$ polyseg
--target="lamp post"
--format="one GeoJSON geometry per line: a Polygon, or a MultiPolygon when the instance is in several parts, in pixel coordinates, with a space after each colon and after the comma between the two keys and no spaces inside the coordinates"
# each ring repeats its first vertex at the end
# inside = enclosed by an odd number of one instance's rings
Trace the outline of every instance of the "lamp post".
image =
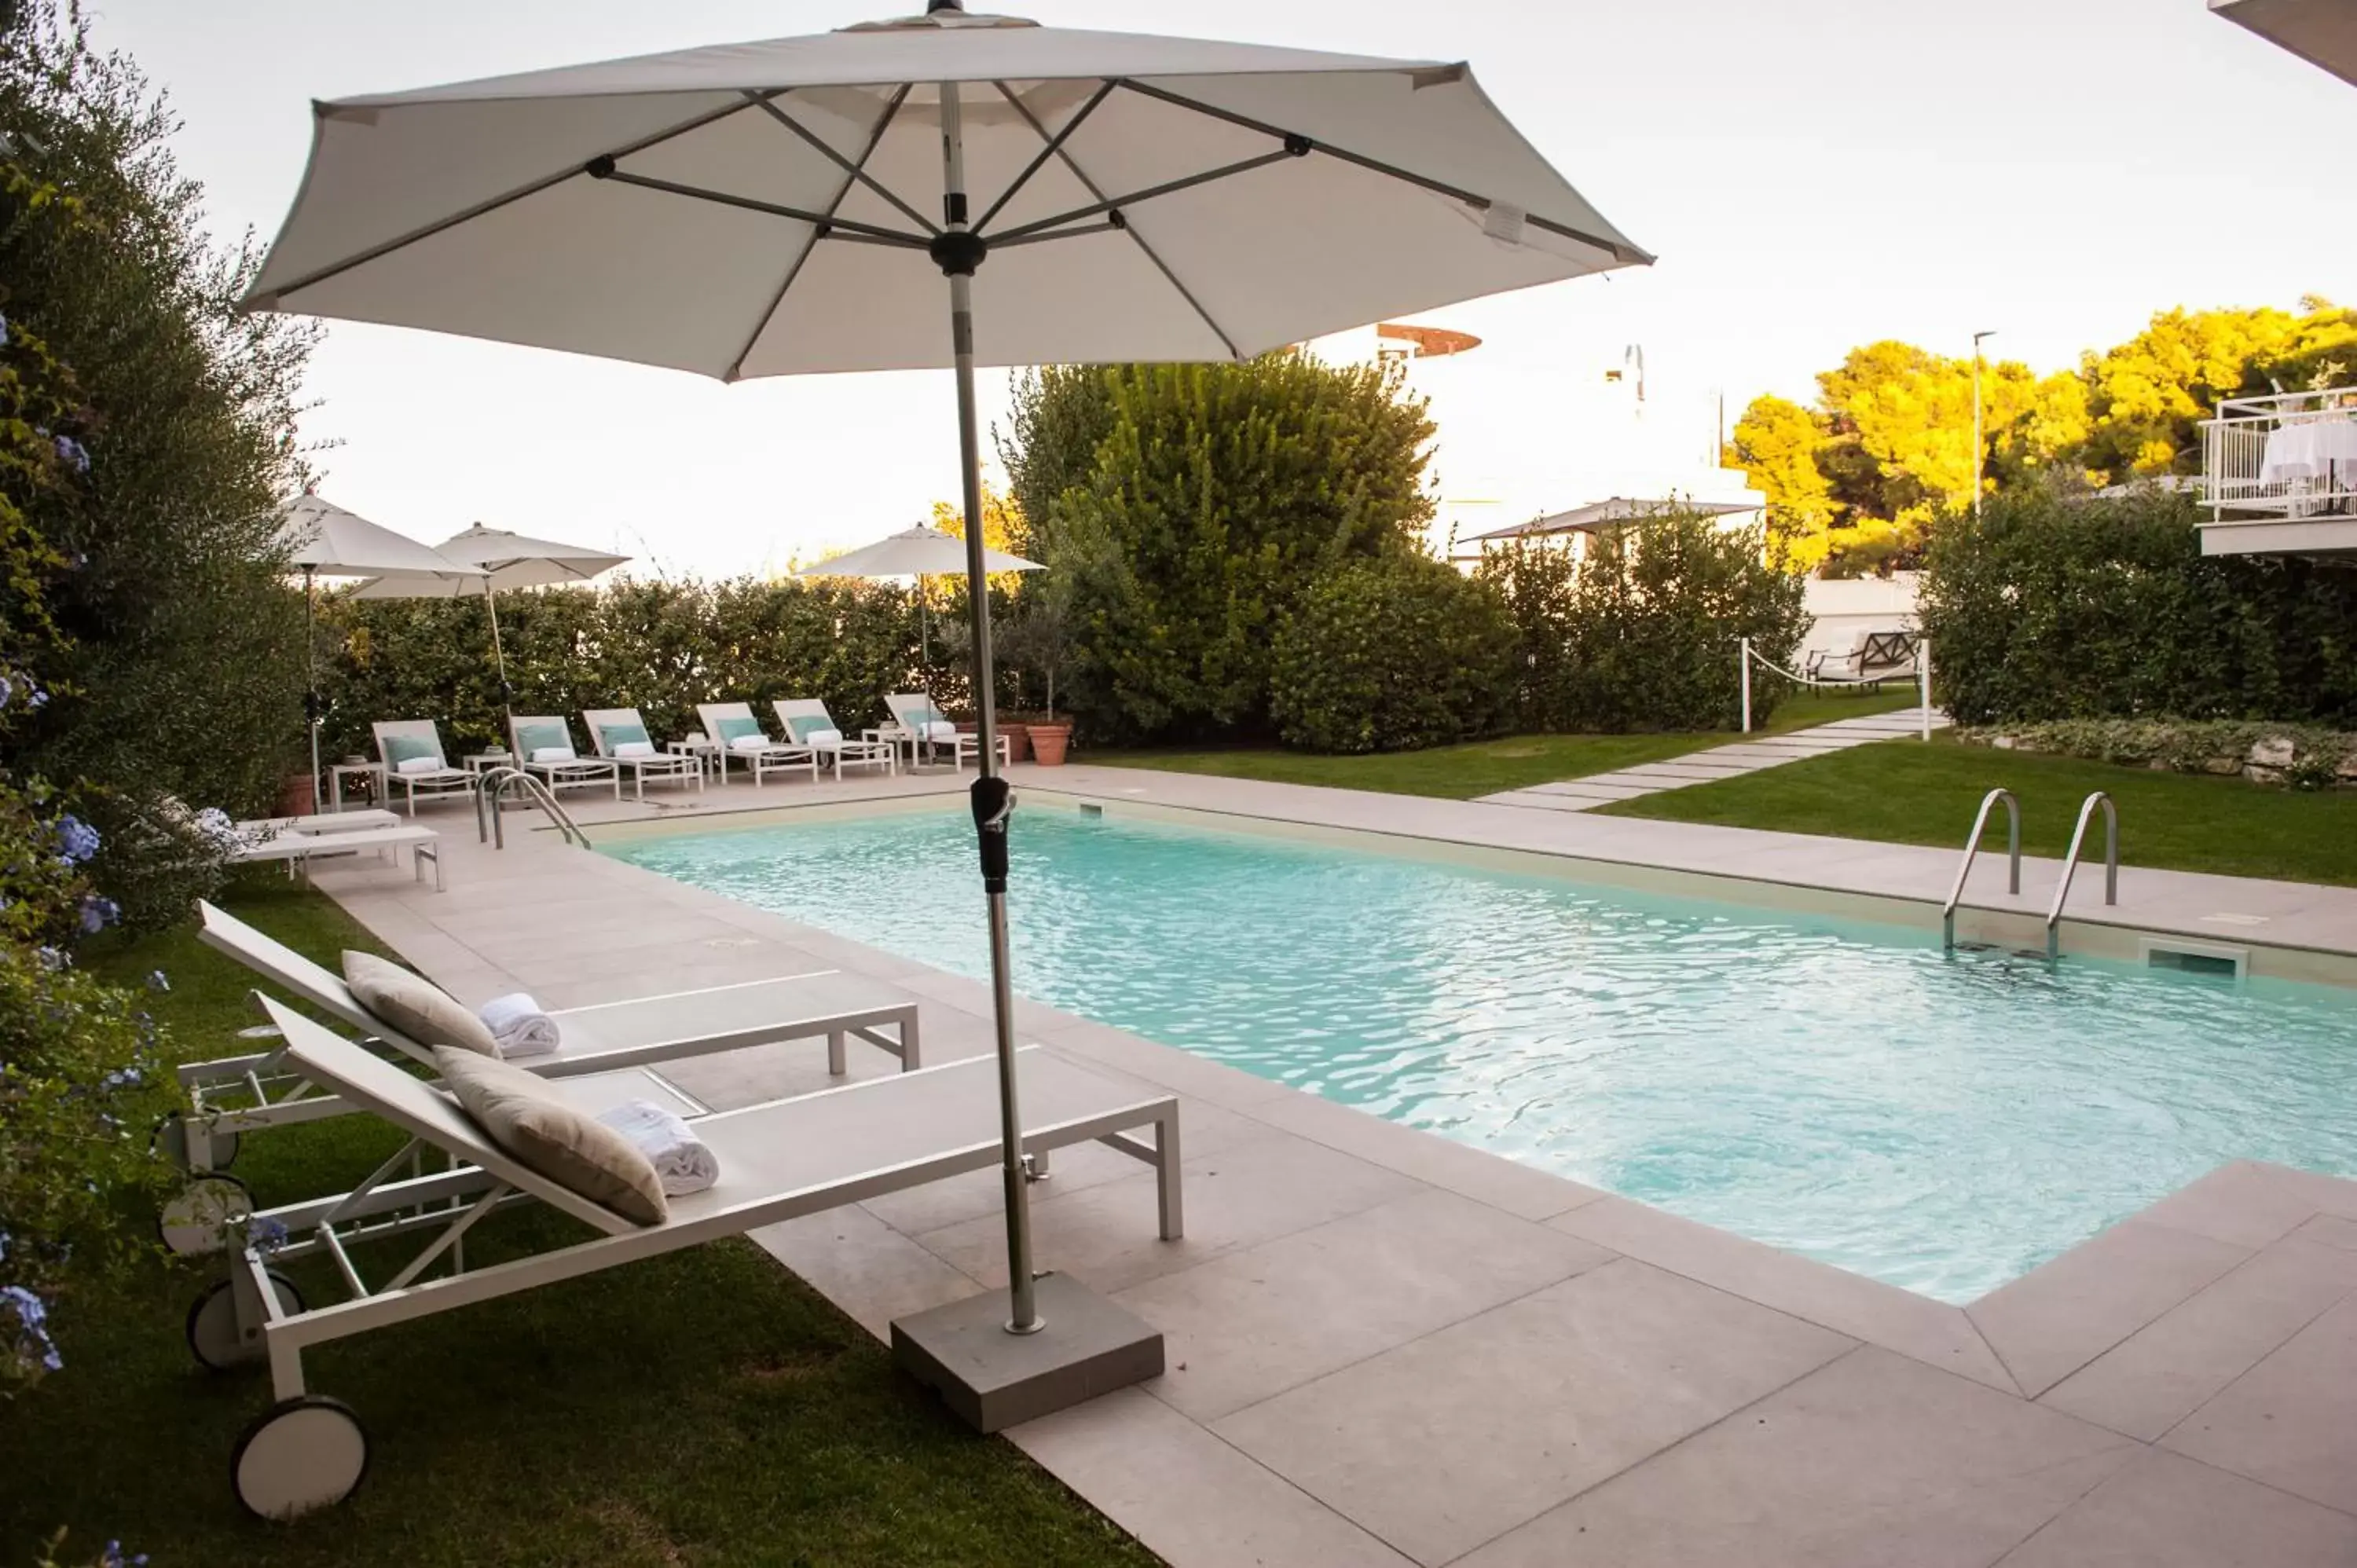
{"type": "Polygon", "coordinates": [[[1994,329],[1975,331],[1972,337],[1974,355],[1973,391],[1974,489],[1972,505],[1974,516],[1977,519],[1981,513],[1985,454],[1982,389],[1983,352],[1981,345],[1986,338],[1996,335],[1994,329]]]}

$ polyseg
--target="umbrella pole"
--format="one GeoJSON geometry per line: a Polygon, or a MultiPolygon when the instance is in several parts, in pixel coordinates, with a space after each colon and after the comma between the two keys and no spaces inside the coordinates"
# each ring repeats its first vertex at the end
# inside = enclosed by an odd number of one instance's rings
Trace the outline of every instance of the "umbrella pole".
{"type": "Polygon", "coordinates": [[[485,594],[497,672],[501,693],[503,717],[512,719],[512,697],[506,675],[493,589],[487,576],[485,594]]]}
{"type": "Polygon", "coordinates": [[[1037,1309],[1033,1275],[1027,1171],[1022,1153],[1006,896],[1009,862],[1008,828],[1013,804],[1011,789],[998,770],[991,631],[984,544],[971,285],[983,246],[969,239],[958,86],[945,81],[941,88],[945,163],[945,230],[931,252],[948,277],[955,371],[980,772],[971,792],[986,897],[1002,1122],[1003,1176],[1011,1307],[1006,1328],[1011,1334],[1028,1335],[1046,1326],[1037,1309]]]}
{"type": "Polygon", "coordinates": [[[305,710],[309,748],[310,775],[314,789],[313,808],[319,811],[323,798],[319,783],[321,773],[319,736],[321,718],[317,672],[316,637],[315,568],[305,566],[307,681],[305,710]]]}

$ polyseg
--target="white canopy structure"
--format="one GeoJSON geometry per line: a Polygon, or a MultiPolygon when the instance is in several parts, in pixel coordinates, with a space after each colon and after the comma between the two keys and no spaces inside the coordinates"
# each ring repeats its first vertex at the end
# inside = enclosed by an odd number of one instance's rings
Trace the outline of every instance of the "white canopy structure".
{"type": "Polygon", "coordinates": [[[1463,65],[1056,28],[928,0],[928,13],[813,37],[728,45],[317,104],[307,173],[246,306],[421,328],[740,379],[797,373],[939,367],[955,369],[981,772],[973,794],[992,935],[1012,1333],[1038,1331],[1017,1091],[1006,898],[1010,789],[997,772],[974,372],[978,364],[1237,360],[1370,321],[1647,261],[1504,119],[1463,65]]]}
{"type": "MultiPolygon", "coordinates": [[[[872,578],[960,575],[967,568],[965,542],[927,525],[920,524],[876,542],[795,571],[797,577],[853,576],[872,578]]],[[[986,547],[982,551],[985,573],[1026,572],[1045,569],[1040,564],[986,547]]]]}

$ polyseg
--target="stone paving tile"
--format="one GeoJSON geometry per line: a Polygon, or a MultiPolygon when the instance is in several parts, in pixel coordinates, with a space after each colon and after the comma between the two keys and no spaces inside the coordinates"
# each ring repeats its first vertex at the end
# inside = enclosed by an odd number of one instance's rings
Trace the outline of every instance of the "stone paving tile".
{"type": "Polygon", "coordinates": [[[1528,810],[1568,813],[1587,812],[1615,802],[1610,798],[1547,794],[1530,791],[1510,793],[1483,798],[1490,803],[1528,810]]]}
{"type": "Polygon", "coordinates": [[[1213,1423],[1212,1430],[1424,1564],[1444,1563],[1845,1353],[1856,1341],[1625,1258],[1423,1337],[1213,1423]]]}
{"type": "Polygon", "coordinates": [[[1308,1093],[1292,1092],[1254,1100],[1243,1113],[1262,1123],[1291,1133],[1526,1219],[1545,1219],[1606,1197],[1605,1192],[1489,1152],[1308,1093]]]}
{"type": "Polygon", "coordinates": [[[2251,1250],[2181,1230],[2133,1219],[2121,1223],[1973,1303],[1965,1310],[2026,1392],[2033,1398],[2153,1321],[2251,1255],[2251,1250]]]}
{"type": "Polygon", "coordinates": [[[1205,1423],[1613,1259],[1605,1248],[1521,1220],[1448,1192],[1426,1191],[1151,1281],[1114,1297],[1166,1334],[1170,1369],[1148,1387],[1159,1399],[1205,1423]]]}
{"type": "Polygon", "coordinates": [[[1553,1228],[1593,1240],[1631,1257],[2009,1393],[2018,1391],[2011,1377],[1962,1309],[1619,1197],[1609,1196],[1554,1219],[1553,1228]]]}
{"type": "Polygon", "coordinates": [[[2218,1168],[2138,1214],[2139,1222],[2165,1225],[2245,1247],[2263,1247],[2293,1230],[2316,1213],[2316,1204],[2295,1189],[2271,1178],[2266,1168],[2255,1162],[2239,1161],[2218,1168]]]}
{"type": "Polygon", "coordinates": [[[1007,1431],[1006,1436],[1175,1568],[1407,1568],[1407,1560],[1195,1423],[1143,1391],[1128,1389],[1007,1431]]]}
{"type": "Polygon", "coordinates": [[[2320,1214],[2308,1220],[2291,1233],[2291,1239],[2357,1252],[2357,1221],[2337,1216],[2320,1214]]]}
{"type": "Polygon", "coordinates": [[[1867,1346],[1734,1412],[1698,1434],[1462,1559],[1462,1568],[1690,1568],[1727,1563],[1751,1568],[1979,1568],[2030,1534],[2144,1450],[2114,1434],[1867,1346]]]}
{"type": "Polygon", "coordinates": [[[2047,1391],[2040,1402],[2147,1441],[2156,1440],[2357,1287],[2357,1254],[2288,1239],[2260,1252],[2047,1391]]]}
{"type": "Polygon", "coordinates": [[[880,1339],[888,1340],[890,1320],[973,1295],[985,1288],[857,1206],[849,1206],[763,1228],[749,1233],[755,1241],[880,1339]]]}
{"type": "Polygon", "coordinates": [[[2321,1316],[2171,1431],[2162,1442],[2169,1449],[2344,1512],[2357,1513],[2357,1297],[2350,1297],[2321,1316]]]}
{"type": "Polygon", "coordinates": [[[2163,1451],[2140,1454],[1997,1563],[1996,1568],[2345,1568],[2357,1562],[2357,1519],[2163,1451]]]}
{"type": "MultiPolygon", "coordinates": [[[[1174,1242],[1157,1239],[1155,1174],[1149,1172],[1036,1201],[1031,1208],[1036,1267],[1066,1272],[1099,1293],[1114,1293],[1247,1246],[1309,1228],[1424,1189],[1422,1183],[1300,1139],[1258,1139],[1183,1161],[1186,1239],[1174,1242]]],[[[983,1283],[1000,1286],[1006,1280],[1005,1233],[1001,1217],[991,1215],[924,1233],[917,1238],[929,1250],[983,1283]]]]}

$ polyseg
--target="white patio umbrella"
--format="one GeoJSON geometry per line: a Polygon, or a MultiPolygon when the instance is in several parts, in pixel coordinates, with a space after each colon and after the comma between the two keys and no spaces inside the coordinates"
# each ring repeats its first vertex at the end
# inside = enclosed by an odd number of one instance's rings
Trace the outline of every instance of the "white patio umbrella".
{"type": "Polygon", "coordinates": [[[907,368],[954,368],[982,766],[972,800],[982,844],[996,1014],[1012,1332],[1038,1329],[1020,1144],[1005,898],[1010,792],[997,770],[973,370],[977,364],[1236,360],[1372,320],[1651,260],[1599,215],[1496,110],[1465,66],[1049,27],[929,0],[928,13],[808,38],[724,46],[317,104],[309,167],[247,306],[396,324],[683,369],[722,378],[907,368]]]}
{"type": "Polygon", "coordinates": [[[469,592],[483,580],[426,545],[362,518],[307,491],[285,509],[277,538],[289,564],[303,571],[307,614],[307,720],[315,793],[320,771],[318,731],[322,717],[316,670],[316,578],[320,577],[381,577],[390,575],[416,587],[419,596],[444,592],[469,592]]]}
{"type": "Polygon", "coordinates": [[[457,596],[480,590],[485,599],[503,707],[511,709],[512,695],[506,676],[495,598],[496,590],[587,581],[631,559],[601,550],[522,536],[511,531],[490,529],[479,522],[435,547],[437,554],[479,575],[461,579],[456,586],[435,581],[420,583],[397,575],[362,585],[352,596],[361,598],[457,596]]]}
{"type": "MultiPolygon", "coordinates": [[[[918,580],[920,625],[920,661],[925,659],[925,606],[922,596],[923,579],[929,576],[963,575],[968,568],[964,541],[923,523],[874,543],[795,571],[796,577],[850,576],[868,578],[912,577],[918,580]]],[[[985,547],[983,551],[983,567],[986,574],[1045,570],[1041,564],[985,547]]]]}

